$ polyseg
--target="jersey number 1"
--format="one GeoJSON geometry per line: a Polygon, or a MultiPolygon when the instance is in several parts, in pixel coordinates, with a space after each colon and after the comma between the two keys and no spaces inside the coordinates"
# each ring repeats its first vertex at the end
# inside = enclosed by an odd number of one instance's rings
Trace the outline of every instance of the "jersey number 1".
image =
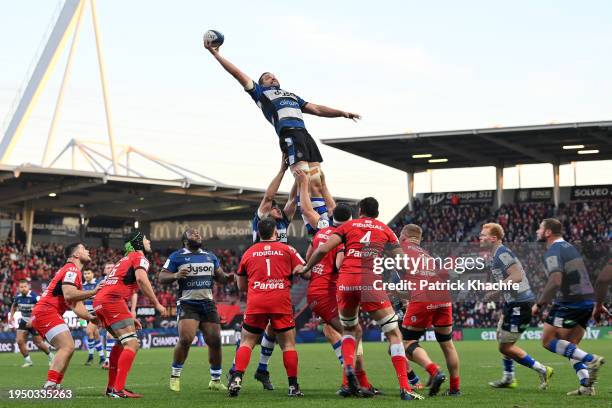
{"type": "Polygon", "coordinates": [[[267,274],[269,278],[271,275],[271,262],[269,258],[267,258],[265,259],[267,268],[267,274]]]}

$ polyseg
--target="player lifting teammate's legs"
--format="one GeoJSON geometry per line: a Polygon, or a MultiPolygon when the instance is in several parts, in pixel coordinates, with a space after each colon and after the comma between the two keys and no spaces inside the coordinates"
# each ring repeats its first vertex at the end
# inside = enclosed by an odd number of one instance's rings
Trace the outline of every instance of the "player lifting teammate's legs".
{"type": "Polygon", "coordinates": [[[563,226],[559,220],[550,218],[542,221],[536,233],[538,240],[546,242],[547,250],[544,256],[544,263],[548,276],[548,280],[537,302],[532,309],[533,314],[539,313],[540,309],[555,299],[544,322],[542,341],[543,347],[552,352],[568,358],[577,375],[580,384],[578,389],[567,393],[572,396],[585,395],[595,395],[594,385],[597,380],[598,370],[604,362],[604,358],[581,349],[578,346],[584,335],[585,329],[594,309],[594,293],[584,261],[581,255],[573,245],[564,240],[562,236],[563,226]],[[566,282],[571,278],[571,283],[566,282]]]}

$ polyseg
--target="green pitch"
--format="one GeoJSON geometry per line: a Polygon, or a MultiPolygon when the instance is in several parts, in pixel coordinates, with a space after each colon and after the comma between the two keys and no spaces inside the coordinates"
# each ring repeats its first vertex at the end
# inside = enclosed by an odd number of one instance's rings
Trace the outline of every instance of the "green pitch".
{"type": "MultiPolygon", "coordinates": [[[[183,371],[180,394],[168,390],[169,367],[171,363],[172,349],[141,350],[128,380],[128,388],[145,395],[142,400],[110,400],[102,396],[106,383],[106,372],[95,366],[89,367],[83,366],[87,353],[80,351],[75,354],[63,384],[76,393],[76,399],[56,403],[46,402],[35,403],[31,401],[11,402],[6,399],[0,400],[0,407],[17,406],[54,406],[77,407],[122,406],[190,408],[203,406],[214,407],[245,407],[286,406],[323,408],[333,405],[337,407],[362,406],[393,407],[404,405],[427,407],[530,407],[557,406],[612,407],[612,343],[608,341],[584,341],[583,346],[586,350],[606,356],[609,362],[601,369],[596,397],[566,397],[565,392],[577,388],[576,376],[566,359],[546,351],[535,341],[524,341],[520,343],[533,357],[556,369],[550,389],[544,392],[537,391],[538,379],[534,372],[521,366],[515,367],[519,385],[518,389],[491,389],[486,382],[501,377],[501,363],[495,342],[457,342],[461,363],[461,389],[463,394],[460,398],[436,397],[421,401],[399,401],[397,381],[384,343],[366,343],[364,348],[368,374],[371,381],[387,395],[369,400],[336,397],[335,392],[340,381],[340,368],[329,344],[312,344],[298,345],[300,364],[299,380],[305,397],[292,400],[285,395],[287,386],[280,349],[275,349],[271,362],[272,379],[276,387],[275,391],[263,391],[260,384],[251,378],[259,357],[259,347],[254,352],[241,394],[238,398],[231,399],[224,393],[208,391],[209,371],[206,348],[193,348],[183,371]]],[[[0,354],[0,389],[41,387],[46,374],[46,357],[40,353],[33,353],[34,367],[21,369],[22,357],[18,354],[0,354]]],[[[233,359],[234,347],[224,347],[224,374],[233,359]]],[[[436,343],[424,345],[436,362],[443,361],[436,343]]],[[[419,366],[417,372],[424,382],[427,376],[419,366]]]]}

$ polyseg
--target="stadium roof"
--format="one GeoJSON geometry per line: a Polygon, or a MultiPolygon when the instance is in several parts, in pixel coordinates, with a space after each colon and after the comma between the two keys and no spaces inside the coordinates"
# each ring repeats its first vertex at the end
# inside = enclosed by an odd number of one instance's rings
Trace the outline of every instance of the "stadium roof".
{"type": "Polygon", "coordinates": [[[562,164],[576,161],[612,159],[612,121],[591,122],[491,128],[464,130],[398,134],[321,140],[326,145],[405,171],[415,172],[434,169],[487,166],[499,166],[508,167],[520,164],[545,163],[557,163],[562,164]],[[583,153],[597,149],[597,153],[583,153]]]}
{"type": "MultiPolygon", "coordinates": [[[[220,183],[188,180],[171,180],[104,174],[106,173],[63,169],[47,168],[27,164],[18,166],[8,165],[0,165],[0,210],[17,212],[21,211],[26,202],[32,203],[35,211],[63,214],[83,215],[87,217],[99,216],[147,221],[176,218],[194,215],[225,219],[251,217],[263,195],[264,190],[233,186],[220,183]]],[[[277,198],[281,200],[289,196],[284,193],[279,193],[277,198]]]]}

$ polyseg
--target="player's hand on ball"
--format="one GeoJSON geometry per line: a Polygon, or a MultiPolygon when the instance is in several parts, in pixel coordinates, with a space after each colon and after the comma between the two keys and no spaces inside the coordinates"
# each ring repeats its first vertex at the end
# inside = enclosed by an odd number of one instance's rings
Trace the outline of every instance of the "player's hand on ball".
{"type": "Polygon", "coordinates": [[[348,112],[344,112],[344,117],[350,119],[351,119],[356,122],[361,119],[361,116],[359,114],[348,112]]]}

